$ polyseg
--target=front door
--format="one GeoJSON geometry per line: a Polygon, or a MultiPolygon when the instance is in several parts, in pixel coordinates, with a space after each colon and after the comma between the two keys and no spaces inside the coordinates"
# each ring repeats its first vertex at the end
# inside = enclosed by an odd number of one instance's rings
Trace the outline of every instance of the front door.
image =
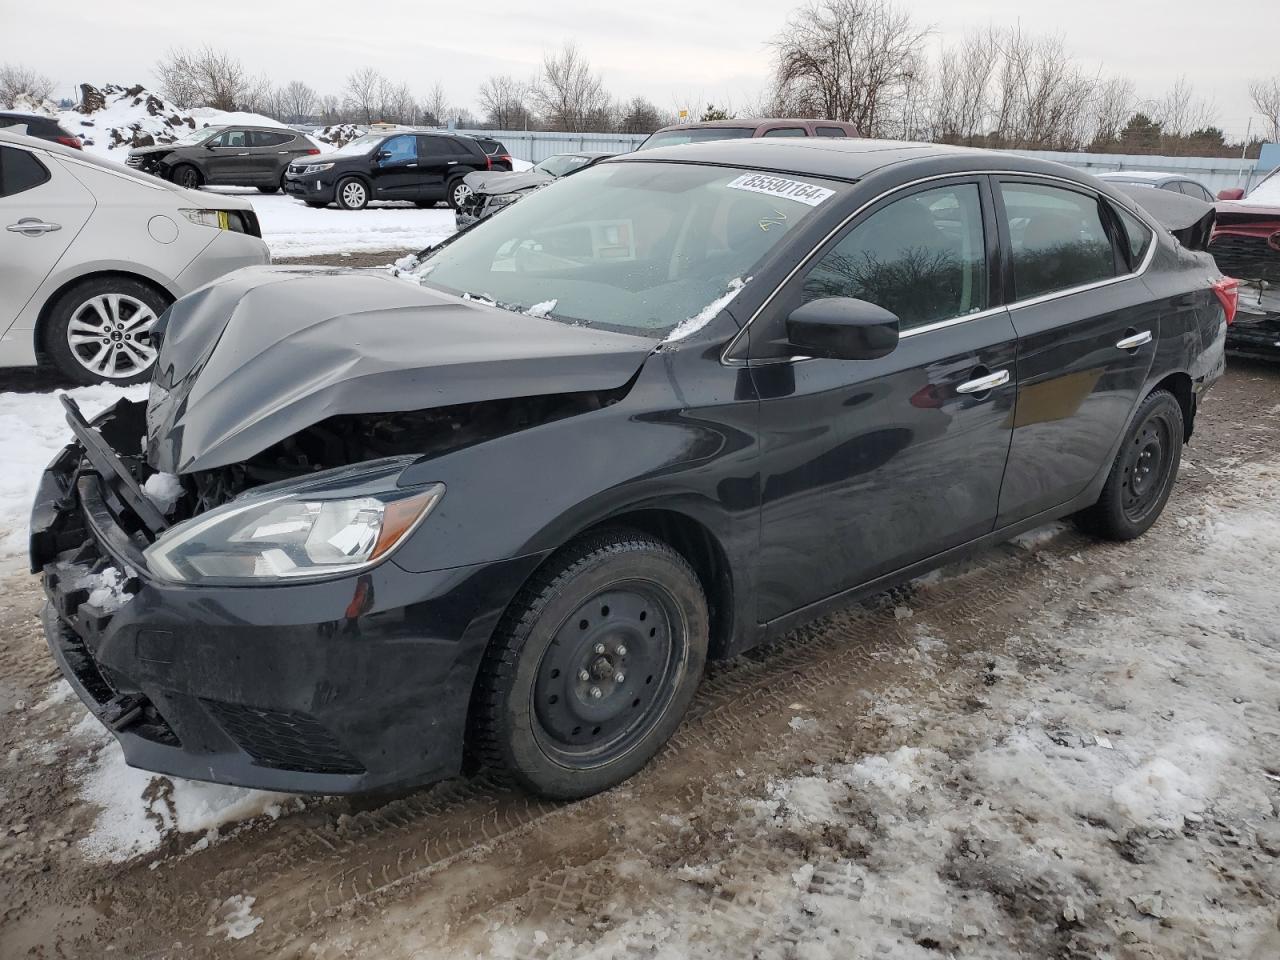
{"type": "Polygon", "coordinates": [[[753,378],[761,398],[762,486],[759,615],[766,622],[805,605],[870,581],[992,531],[1011,433],[1014,398],[1015,334],[1006,310],[998,305],[997,238],[989,186],[983,177],[962,178],[896,192],[869,209],[797,274],[750,328],[753,378]],[[804,302],[825,297],[853,297],[880,305],[899,316],[902,336],[895,351],[870,362],[787,358],[785,316],[804,302]]]}
{"type": "Polygon", "coordinates": [[[243,178],[245,169],[252,166],[249,131],[241,129],[230,129],[217,136],[207,144],[208,155],[204,164],[207,172],[206,181],[211,184],[236,183],[243,178]]]}
{"type": "Polygon", "coordinates": [[[420,177],[417,138],[411,133],[388,138],[375,154],[374,189],[375,198],[383,200],[417,199],[417,184],[420,177]]]}
{"type": "MultiPolygon", "coordinates": [[[[52,158],[12,146],[0,146],[0,335],[9,328],[83,227],[95,206],[93,197],[85,187],[52,158]]],[[[30,343],[29,329],[24,335],[30,343]]]]}
{"type": "Polygon", "coordinates": [[[1013,439],[1000,506],[1000,524],[1016,522],[1065,503],[1080,495],[1112,458],[1112,452],[1141,393],[1154,358],[1159,332],[1159,309],[1116,234],[1119,225],[1101,197],[1082,186],[1064,182],[1002,177],[996,199],[1010,254],[1010,314],[1019,339],[1017,409],[1013,439]]]}

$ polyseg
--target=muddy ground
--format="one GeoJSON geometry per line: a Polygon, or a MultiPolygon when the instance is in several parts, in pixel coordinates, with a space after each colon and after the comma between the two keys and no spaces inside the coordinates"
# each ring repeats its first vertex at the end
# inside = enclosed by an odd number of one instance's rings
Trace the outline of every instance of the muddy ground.
{"type": "MultiPolygon", "coordinates": [[[[885,908],[839,927],[837,903],[864,902],[868,871],[888,877],[894,868],[877,860],[876,830],[857,844],[830,828],[832,815],[869,823],[865,799],[827,816],[821,829],[746,829],[745,807],[778,802],[779,787],[944,734],[959,719],[989,715],[1007,675],[1069,675],[1072,660],[1045,638],[1087,633],[1109,617],[1132,617],[1131,598],[1144,589],[1196,589],[1200,574],[1185,519],[1280,508],[1262,494],[1232,489],[1280,467],[1280,366],[1238,360],[1203,404],[1185,469],[1163,519],[1144,539],[1123,545],[1097,543],[1072,530],[1012,544],[811,625],[763,649],[712,667],[689,716],[673,741],[648,768],[617,790],[576,804],[544,803],[480,779],[462,779],[396,797],[318,800],[300,811],[222,831],[213,843],[175,833],[159,850],[124,863],[95,863],[80,846],[99,813],[83,796],[75,773],[85,747],[70,734],[85,714],[75,701],[42,702],[57,677],[36,619],[41,600],[36,579],[18,574],[0,584],[0,957],[156,957],[763,956],[1275,957],[1267,916],[1277,917],[1279,837],[1264,835],[1256,812],[1217,815],[1220,828],[1188,834],[1187,825],[1214,819],[1197,813],[1166,837],[1120,835],[1100,848],[1115,870],[1086,879],[1065,903],[1046,873],[983,871],[990,851],[969,856],[973,868],[947,872],[949,919],[886,919],[885,908]],[[1134,847],[1161,841],[1189,880],[1212,882],[1223,921],[1182,927],[1158,899],[1133,901],[1107,877],[1132,876],[1136,891],[1152,857],[1134,847]],[[963,920],[969,899],[993,905],[999,919],[963,920]]],[[[1280,762],[1251,760],[1261,786],[1280,798],[1280,762]]],[[[967,725],[937,748],[955,760],[977,749],[967,725]]],[[[1274,743],[1279,702],[1267,704],[1262,732],[1274,743]]],[[[939,780],[935,791],[966,796],[963,776],[939,780]]],[[[1020,828],[1037,847],[1033,815],[1020,828]]],[[[1275,633],[1248,642],[1280,647],[1275,633]]],[[[29,376],[30,389],[50,389],[43,377],[29,376]]]]}

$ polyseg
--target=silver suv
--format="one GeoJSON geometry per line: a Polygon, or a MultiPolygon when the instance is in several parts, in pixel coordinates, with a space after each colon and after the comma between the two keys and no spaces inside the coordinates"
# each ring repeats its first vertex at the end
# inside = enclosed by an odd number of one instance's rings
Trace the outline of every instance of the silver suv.
{"type": "Polygon", "coordinates": [[[47,359],[77,383],[135,383],[149,379],[156,354],[149,333],[171,301],[236,268],[271,262],[252,205],[244,199],[193,192],[59,144],[0,130],[0,367],[29,366],[47,359]]]}

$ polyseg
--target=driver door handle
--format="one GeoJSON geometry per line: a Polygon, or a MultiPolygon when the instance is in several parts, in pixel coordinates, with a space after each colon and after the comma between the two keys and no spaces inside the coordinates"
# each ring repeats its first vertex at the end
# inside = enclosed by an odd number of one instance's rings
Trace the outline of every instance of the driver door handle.
{"type": "Polygon", "coordinates": [[[6,225],[6,231],[17,233],[30,237],[34,237],[60,230],[60,224],[41,221],[37,218],[21,218],[17,223],[6,225]]]}
{"type": "Polygon", "coordinates": [[[1119,349],[1124,350],[1132,350],[1151,342],[1153,338],[1151,331],[1143,331],[1126,337],[1117,342],[1115,346],[1119,349]]]}
{"type": "Polygon", "coordinates": [[[993,372],[984,376],[973,379],[963,383],[956,387],[957,392],[963,394],[970,394],[983,393],[1006,384],[1010,381],[1010,372],[1006,369],[993,372]]]}

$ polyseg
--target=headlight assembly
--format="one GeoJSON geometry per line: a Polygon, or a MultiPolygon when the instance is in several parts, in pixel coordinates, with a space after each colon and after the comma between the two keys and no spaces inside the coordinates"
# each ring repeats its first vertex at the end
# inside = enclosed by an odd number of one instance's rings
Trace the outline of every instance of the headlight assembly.
{"type": "Polygon", "coordinates": [[[308,164],[300,170],[299,175],[302,176],[316,174],[333,168],[334,162],[325,162],[323,163],[316,163],[308,164]]]}
{"type": "Polygon", "coordinates": [[[329,577],[368,568],[388,556],[427,516],[445,493],[442,483],[420,487],[342,496],[341,491],[312,489],[312,484],[292,492],[275,485],[271,494],[248,494],[170,529],[143,552],[149,571],[161,579],[179,582],[254,582],[291,581],[329,577]]]}

